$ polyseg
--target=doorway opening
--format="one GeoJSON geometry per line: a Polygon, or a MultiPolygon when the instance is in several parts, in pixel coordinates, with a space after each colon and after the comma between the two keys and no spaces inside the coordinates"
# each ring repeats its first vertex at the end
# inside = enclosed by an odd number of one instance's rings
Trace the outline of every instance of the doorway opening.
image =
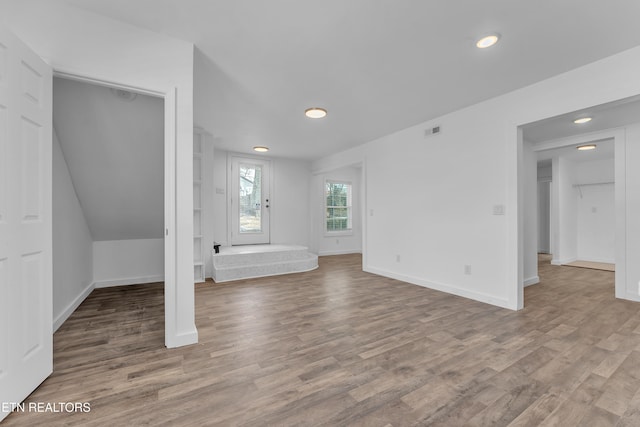
{"type": "Polygon", "coordinates": [[[549,238],[548,251],[552,256],[548,263],[563,265],[582,260],[615,265],[615,297],[636,300],[638,295],[627,292],[626,285],[626,149],[625,128],[637,125],[640,111],[640,95],[629,98],[569,113],[520,126],[518,133],[522,156],[518,164],[520,178],[519,191],[522,196],[519,219],[521,225],[519,251],[520,290],[518,294],[519,308],[525,304],[522,287],[538,283],[538,254],[545,251],[545,240],[539,236],[544,224],[545,185],[548,185],[549,211],[549,238]],[[589,151],[577,150],[578,146],[595,145],[596,149],[589,151]],[[576,118],[595,117],[591,122],[575,123],[576,118]]]}
{"type": "Polygon", "coordinates": [[[169,192],[167,167],[169,159],[167,147],[174,142],[166,140],[166,98],[161,94],[61,73],[54,73],[53,85],[54,159],[54,236],[54,330],[61,325],[93,289],[112,286],[164,282],[165,288],[171,283],[170,275],[164,273],[172,270],[169,239],[165,231],[169,220],[167,204],[169,192]]]}
{"type": "Polygon", "coordinates": [[[228,181],[232,187],[229,195],[230,219],[229,236],[228,240],[234,245],[253,245],[270,243],[270,216],[271,194],[271,162],[265,159],[231,156],[228,181]]]}

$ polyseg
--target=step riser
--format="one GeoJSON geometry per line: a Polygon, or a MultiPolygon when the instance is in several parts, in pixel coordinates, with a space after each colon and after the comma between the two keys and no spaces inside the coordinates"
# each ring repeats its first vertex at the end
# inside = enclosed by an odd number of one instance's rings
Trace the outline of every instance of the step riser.
{"type": "Polygon", "coordinates": [[[237,266],[220,269],[214,268],[213,278],[216,283],[245,279],[285,274],[299,272],[309,271],[317,268],[317,256],[311,256],[307,255],[307,259],[268,264],[250,265],[237,266]]]}
{"type": "Polygon", "coordinates": [[[318,255],[308,253],[308,248],[301,246],[279,245],[259,245],[255,246],[224,247],[220,248],[220,253],[216,254],[212,250],[213,264],[213,278],[216,283],[220,282],[293,273],[313,270],[318,267],[318,255]]]}

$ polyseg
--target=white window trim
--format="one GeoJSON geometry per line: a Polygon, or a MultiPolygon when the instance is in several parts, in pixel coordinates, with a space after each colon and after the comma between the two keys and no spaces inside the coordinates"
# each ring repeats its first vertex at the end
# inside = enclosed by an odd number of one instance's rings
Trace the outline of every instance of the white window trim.
{"type": "Polygon", "coordinates": [[[347,180],[331,179],[325,179],[323,183],[322,193],[323,201],[323,212],[322,219],[323,223],[322,227],[324,231],[324,236],[327,237],[344,236],[348,236],[353,235],[353,194],[354,188],[352,182],[347,180]],[[351,217],[351,228],[347,230],[342,230],[334,231],[327,230],[326,212],[328,207],[326,197],[326,187],[327,183],[338,184],[346,184],[350,186],[351,190],[351,202],[349,206],[351,217]]]}

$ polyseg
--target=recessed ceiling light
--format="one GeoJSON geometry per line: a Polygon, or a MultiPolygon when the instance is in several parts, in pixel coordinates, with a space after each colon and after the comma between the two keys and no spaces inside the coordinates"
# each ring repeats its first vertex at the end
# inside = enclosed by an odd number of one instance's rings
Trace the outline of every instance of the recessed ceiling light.
{"type": "Polygon", "coordinates": [[[484,37],[477,41],[476,45],[477,47],[482,49],[490,47],[497,43],[500,37],[499,34],[493,34],[484,37]]]}
{"type": "Polygon", "coordinates": [[[323,118],[327,115],[327,111],[325,109],[317,107],[313,107],[305,110],[305,115],[306,117],[316,119],[323,118]]]}
{"type": "Polygon", "coordinates": [[[254,146],[253,149],[254,151],[259,152],[265,152],[269,151],[269,148],[265,146],[254,146]]]}
{"type": "Polygon", "coordinates": [[[592,120],[592,118],[590,117],[583,117],[581,118],[575,119],[574,122],[576,124],[583,124],[588,122],[592,120]]]}
{"type": "Polygon", "coordinates": [[[586,145],[582,145],[577,147],[577,149],[581,151],[592,150],[596,148],[596,145],[594,144],[588,144],[586,145]]]}

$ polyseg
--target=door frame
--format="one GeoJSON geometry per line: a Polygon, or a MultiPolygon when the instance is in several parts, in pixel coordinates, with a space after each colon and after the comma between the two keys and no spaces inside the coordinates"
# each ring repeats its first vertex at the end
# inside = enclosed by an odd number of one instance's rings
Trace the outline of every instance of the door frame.
{"type": "MultiPolygon", "coordinates": [[[[615,147],[614,163],[615,167],[615,201],[616,205],[615,248],[615,261],[616,265],[615,280],[615,298],[635,301],[640,301],[640,295],[627,291],[626,276],[626,262],[627,258],[626,243],[626,135],[624,127],[620,127],[547,141],[537,145],[530,152],[534,154],[540,151],[613,138],[615,147]]],[[[516,230],[516,239],[508,242],[518,248],[511,253],[517,254],[515,262],[510,268],[510,276],[516,279],[514,285],[510,290],[516,305],[515,310],[524,308],[523,276],[524,268],[524,243],[524,211],[525,183],[524,170],[526,151],[523,146],[528,143],[524,141],[522,127],[525,123],[517,125],[512,124],[508,126],[517,133],[516,143],[509,147],[513,150],[511,154],[515,156],[515,170],[517,179],[510,183],[511,191],[515,190],[517,211],[511,227],[516,230]]]]}
{"type": "MultiPolygon", "coordinates": [[[[57,77],[102,86],[130,91],[164,99],[164,259],[164,290],[165,312],[165,346],[170,348],[193,343],[192,340],[177,333],[178,313],[179,300],[178,295],[177,259],[180,252],[178,235],[176,193],[177,189],[176,180],[177,121],[176,117],[177,107],[177,87],[171,87],[164,90],[157,90],[129,85],[119,82],[92,77],[53,67],[53,77],[57,77]]],[[[189,235],[189,241],[192,242],[192,235],[189,235]]],[[[191,262],[188,269],[192,270],[191,262]]]]}
{"type": "MultiPolygon", "coordinates": [[[[273,202],[274,187],[272,182],[274,182],[273,163],[271,159],[239,153],[227,153],[227,196],[226,200],[227,204],[227,239],[228,245],[232,246],[233,244],[232,232],[233,226],[233,207],[231,199],[234,196],[233,191],[234,174],[232,170],[232,166],[235,158],[239,158],[243,159],[252,160],[268,164],[269,166],[268,187],[269,185],[268,193],[270,206],[273,202]]],[[[265,244],[271,244],[271,214],[273,210],[271,206],[269,208],[269,218],[268,222],[269,230],[269,242],[265,244]]]]}

